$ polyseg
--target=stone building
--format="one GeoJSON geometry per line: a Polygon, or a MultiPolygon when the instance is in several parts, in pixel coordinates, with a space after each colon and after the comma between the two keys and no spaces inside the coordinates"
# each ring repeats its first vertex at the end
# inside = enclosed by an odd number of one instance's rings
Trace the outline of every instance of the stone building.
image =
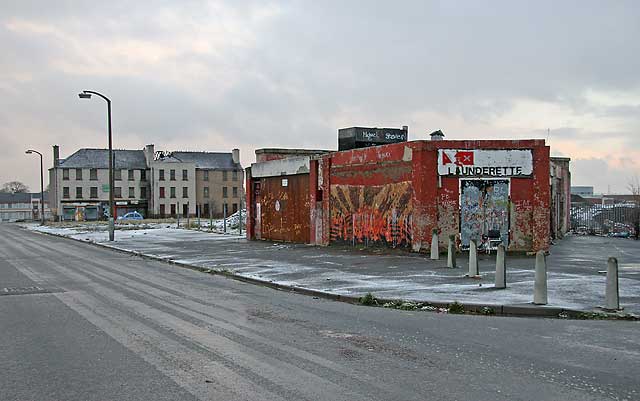
{"type": "MultiPolygon", "coordinates": [[[[243,195],[243,170],[239,160],[239,150],[225,153],[207,152],[185,152],[155,151],[154,145],[148,145],[142,150],[114,150],[114,163],[116,216],[122,216],[131,211],[136,211],[147,217],[170,217],[191,215],[216,216],[223,214],[223,206],[227,205],[229,214],[241,207],[243,195]]],[[[109,199],[108,149],[81,149],[65,159],[59,159],[59,146],[54,146],[54,165],[49,171],[51,187],[50,199],[53,214],[65,220],[94,220],[107,216],[109,199]]]]}

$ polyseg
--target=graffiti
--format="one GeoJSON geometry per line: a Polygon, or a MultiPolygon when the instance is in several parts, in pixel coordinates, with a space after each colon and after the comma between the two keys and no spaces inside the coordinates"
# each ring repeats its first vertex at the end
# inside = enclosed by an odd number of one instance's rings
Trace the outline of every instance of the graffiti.
{"type": "Polygon", "coordinates": [[[413,205],[412,201],[413,191],[409,182],[403,182],[378,186],[342,185],[332,185],[330,192],[330,207],[331,225],[330,238],[331,242],[341,242],[354,245],[361,244],[374,246],[401,247],[407,247],[411,246],[412,217],[413,205]]]}
{"type": "Polygon", "coordinates": [[[468,247],[470,239],[475,238],[480,240],[484,237],[499,237],[505,245],[508,245],[509,229],[508,207],[509,199],[509,183],[505,180],[462,180],[461,184],[460,221],[462,247],[468,247]]]}

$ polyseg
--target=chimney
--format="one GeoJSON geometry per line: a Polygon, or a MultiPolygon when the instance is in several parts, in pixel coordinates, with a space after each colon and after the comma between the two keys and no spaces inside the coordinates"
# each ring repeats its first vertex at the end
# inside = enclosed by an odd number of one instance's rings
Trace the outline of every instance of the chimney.
{"type": "Polygon", "coordinates": [[[154,152],[154,144],[148,144],[147,146],[146,144],[144,151],[145,159],[147,166],[148,168],[154,159],[155,150],[154,152]]]}
{"type": "Polygon", "coordinates": [[[59,165],[59,146],[57,145],[53,145],[53,165],[54,167],[58,167],[59,165]]]}
{"type": "Polygon", "coordinates": [[[232,160],[234,164],[239,164],[240,162],[240,160],[239,149],[233,149],[232,152],[232,160]]]}
{"type": "Polygon", "coordinates": [[[443,140],[444,138],[444,133],[440,130],[436,130],[438,131],[435,131],[430,134],[431,138],[431,140],[443,140]]]}
{"type": "Polygon", "coordinates": [[[408,132],[408,129],[409,127],[405,125],[403,126],[402,127],[402,131],[408,132]]]}

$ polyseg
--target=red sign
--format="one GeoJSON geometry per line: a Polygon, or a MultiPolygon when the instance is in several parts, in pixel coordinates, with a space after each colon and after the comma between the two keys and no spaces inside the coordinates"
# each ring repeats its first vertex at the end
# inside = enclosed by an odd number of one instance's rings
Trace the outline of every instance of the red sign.
{"type": "Polygon", "coordinates": [[[460,166],[465,165],[474,165],[474,152],[472,151],[458,151],[455,155],[455,164],[460,166]]]}

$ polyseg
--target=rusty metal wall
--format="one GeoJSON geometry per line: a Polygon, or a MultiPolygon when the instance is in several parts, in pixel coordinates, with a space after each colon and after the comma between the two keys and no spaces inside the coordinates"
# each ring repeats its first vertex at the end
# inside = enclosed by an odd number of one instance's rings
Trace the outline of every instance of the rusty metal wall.
{"type": "Polygon", "coordinates": [[[310,207],[309,184],[309,174],[294,175],[260,178],[260,196],[258,210],[260,211],[259,230],[261,239],[290,242],[309,243],[310,239],[310,207]],[[286,179],[286,186],[282,183],[286,179]]]}

